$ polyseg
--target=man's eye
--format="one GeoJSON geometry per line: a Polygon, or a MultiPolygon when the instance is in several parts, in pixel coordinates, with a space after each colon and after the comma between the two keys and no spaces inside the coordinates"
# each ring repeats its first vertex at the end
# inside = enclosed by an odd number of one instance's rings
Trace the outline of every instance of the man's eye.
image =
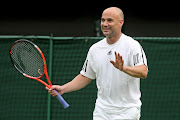
{"type": "Polygon", "coordinates": [[[112,19],[108,19],[109,23],[110,22],[114,21],[112,19]]]}
{"type": "Polygon", "coordinates": [[[106,20],[102,19],[100,20],[103,22],[106,20]]]}

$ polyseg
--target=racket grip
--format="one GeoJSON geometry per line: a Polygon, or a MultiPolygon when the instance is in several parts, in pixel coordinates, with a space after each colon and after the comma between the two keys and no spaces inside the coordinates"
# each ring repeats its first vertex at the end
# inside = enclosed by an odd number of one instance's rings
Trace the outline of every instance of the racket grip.
{"type": "Polygon", "coordinates": [[[57,97],[58,101],[62,104],[65,109],[69,107],[69,105],[58,92],[55,90],[56,94],[57,92],[57,97]]]}

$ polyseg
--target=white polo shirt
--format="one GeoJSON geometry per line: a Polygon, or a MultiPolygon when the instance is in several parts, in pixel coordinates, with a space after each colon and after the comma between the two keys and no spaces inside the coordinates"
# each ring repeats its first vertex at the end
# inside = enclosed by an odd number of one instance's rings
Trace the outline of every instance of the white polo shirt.
{"type": "Polygon", "coordinates": [[[146,65],[147,67],[147,61],[146,56],[140,44],[132,38],[124,34],[122,34],[119,40],[115,43],[111,45],[108,44],[105,38],[91,46],[84,64],[83,68],[80,73],[84,76],[85,76],[91,79],[96,79],[96,83],[98,91],[97,93],[96,106],[106,110],[134,107],[140,107],[141,105],[140,96],[141,98],[140,85],[140,78],[136,78],[129,75],[115,68],[110,62],[110,60],[116,61],[115,60],[115,56],[114,52],[120,53],[124,61],[124,65],[134,67],[132,66],[142,65],[146,65]]]}

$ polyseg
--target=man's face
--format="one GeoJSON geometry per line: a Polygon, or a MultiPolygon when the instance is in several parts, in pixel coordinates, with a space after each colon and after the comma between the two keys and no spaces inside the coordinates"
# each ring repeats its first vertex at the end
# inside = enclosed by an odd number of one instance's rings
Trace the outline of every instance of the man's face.
{"type": "Polygon", "coordinates": [[[120,17],[115,14],[112,12],[108,11],[104,11],[101,18],[101,29],[103,33],[106,37],[112,37],[120,31],[121,31],[121,27],[122,27],[120,20],[121,21],[120,17]]]}

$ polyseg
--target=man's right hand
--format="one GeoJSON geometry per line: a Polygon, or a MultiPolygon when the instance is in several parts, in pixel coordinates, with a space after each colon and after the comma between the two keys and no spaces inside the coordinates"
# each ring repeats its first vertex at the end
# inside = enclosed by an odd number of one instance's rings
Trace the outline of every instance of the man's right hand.
{"type": "Polygon", "coordinates": [[[53,97],[57,96],[56,91],[55,93],[54,88],[58,93],[59,91],[60,96],[61,95],[63,94],[62,90],[62,86],[58,85],[52,85],[50,89],[47,87],[46,86],[46,90],[48,90],[48,91],[53,97]]]}

